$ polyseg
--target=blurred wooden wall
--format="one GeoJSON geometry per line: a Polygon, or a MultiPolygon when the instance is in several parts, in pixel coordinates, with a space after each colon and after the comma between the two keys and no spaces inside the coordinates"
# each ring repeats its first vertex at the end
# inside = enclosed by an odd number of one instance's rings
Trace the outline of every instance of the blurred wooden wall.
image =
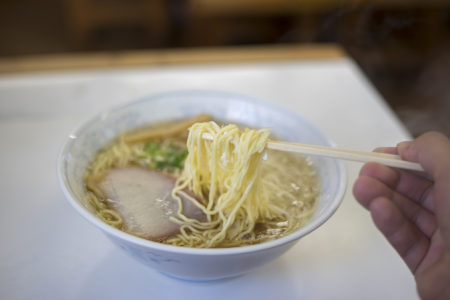
{"type": "Polygon", "coordinates": [[[448,38],[449,26],[450,0],[301,0],[38,0],[0,0],[0,55],[127,49],[255,44],[303,42],[379,43],[390,38],[409,40],[416,43],[416,47],[422,47],[442,38],[448,38]]]}

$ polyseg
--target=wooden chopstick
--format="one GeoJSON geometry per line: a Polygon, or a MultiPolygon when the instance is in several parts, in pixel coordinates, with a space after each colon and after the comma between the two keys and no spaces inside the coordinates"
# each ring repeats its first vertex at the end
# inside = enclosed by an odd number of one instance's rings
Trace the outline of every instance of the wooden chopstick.
{"type": "Polygon", "coordinates": [[[372,152],[367,152],[338,148],[315,145],[311,145],[296,143],[280,141],[268,140],[266,147],[269,149],[300,153],[310,155],[314,155],[326,157],[342,159],[361,162],[376,162],[388,166],[410,170],[419,171],[424,171],[423,167],[418,163],[402,160],[400,156],[391,154],[372,152]]]}
{"type": "MultiPolygon", "coordinates": [[[[391,154],[374,152],[368,152],[323,146],[316,145],[312,145],[289,142],[282,141],[268,140],[266,147],[269,149],[312,155],[333,158],[362,162],[375,162],[383,164],[387,166],[404,169],[423,172],[424,170],[420,164],[413,162],[403,160],[400,156],[391,154]]],[[[208,140],[212,140],[213,138],[210,134],[204,133],[201,137],[208,140]]]]}

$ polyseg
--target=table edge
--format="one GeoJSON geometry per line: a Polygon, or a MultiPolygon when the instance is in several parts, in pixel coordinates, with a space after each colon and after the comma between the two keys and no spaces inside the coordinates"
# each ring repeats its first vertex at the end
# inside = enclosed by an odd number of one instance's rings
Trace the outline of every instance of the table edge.
{"type": "Polygon", "coordinates": [[[336,44],[287,44],[283,45],[270,45],[248,46],[189,48],[145,50],[87,53],[72,53],[37,55],[5,57],[0,58],[0,74],[45,71],[90,69],[101,69],[177,65],[223,63],[248,62],[274,61],[339,59],[347,56],[343,48],[336,44]]]}

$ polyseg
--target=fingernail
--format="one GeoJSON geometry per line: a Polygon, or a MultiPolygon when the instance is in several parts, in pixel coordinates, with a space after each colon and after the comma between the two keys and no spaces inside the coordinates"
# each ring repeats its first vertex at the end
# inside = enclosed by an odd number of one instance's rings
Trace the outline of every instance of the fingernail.
{"type": "Polygon", "coordinates": [[[410,141],[404,141],[402,142],[401,142],[397,144],[397,148],[402,151],[406,151],[411,145],[412,142],[410,141]]]}
{"type": "Polygon", "coordinates": [[[416,150],[414,146],[413,148],[413,142],[411,141],[404,141],[406,142],[401,142],[398,144],[397,145],[397,149],[400,156],[404,159],[409,160],[414,160],[414,162],[417,158],[417,148],[416,150]]]}
{"type": "Polygon", "coordinates": [[[400,156],[404,158],[406,157],[408,152],[411,145],[411,141],[405,141],[397,144],[397,151],[400,156]]]}

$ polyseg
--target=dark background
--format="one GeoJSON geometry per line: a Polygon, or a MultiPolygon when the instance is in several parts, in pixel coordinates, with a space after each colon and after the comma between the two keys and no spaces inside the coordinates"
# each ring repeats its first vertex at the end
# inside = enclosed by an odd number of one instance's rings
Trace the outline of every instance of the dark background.
{"type": "Polygon", "coordinates": [[[450,136],[450,1],[438,0],[364,0],[149,0],[0,0],[0,58],[7,58],[25,55],[149,49],[303,43],[339,43],[358,64],[414,136],[429,130],[439,130],[450,136]]]}

